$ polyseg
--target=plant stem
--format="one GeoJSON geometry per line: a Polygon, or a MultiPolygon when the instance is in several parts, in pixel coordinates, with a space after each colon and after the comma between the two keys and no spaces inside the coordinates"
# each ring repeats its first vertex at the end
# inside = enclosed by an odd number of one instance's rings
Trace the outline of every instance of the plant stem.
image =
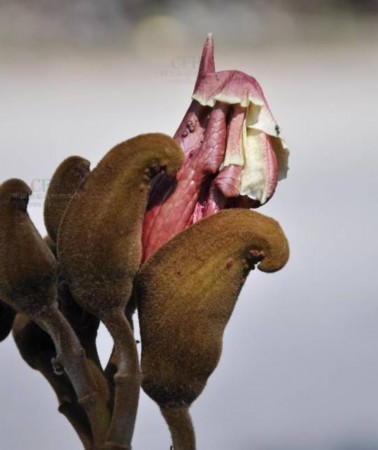
{"type": "Polygon", "coordinates": [[[171,435],[173,443],[173,450],[195,450],[196,447],[195,442],[195,434],[194,429],[188,408],[189,407],[161,407],[160,410],[168,425],[171,435]]]}
{"type": "Polygon", "coordinates": [[[105,401],[100,396],[97,384],[86,359],[85,352],[81,346],[79,341],[68,322],[60,311],[55,307],[47,307],[39,311],[34,320],[49,334],[53,341],[56,349],[57,356],[53,363],[54,368],[57,373],[63,367],[71,381],[76,393],[79,403],[83,408],[86,413],[91,426],[94,448],[100,447],[105,442],[109,419],[109,413],[105,401]]]}
{"type": "Polygon", "coordinates": [[[81,441],[85,449],[92,449],[92,435],[88,419],[84,411],[78,403],[74,389],[71,382],[66,374],[61,375],[57,375],[53,372],[51,361],[56,355],[55,347],[51,337],[27,316],[19,313],[15,317],[13,325],[13,336],[19,351],[23,359],[31,368],[40,372],[49,383],[53,389],[59,402],[59,412],[63,414],[68,420],[75,430],[81,441]]]}
{"type": "Polygon", "coordinates": [[[131,443],[134,430],[138,405],[141,377],[140,373],[137,349],[133,334],[131,327],[122,310],[117,310],[107,314],[102,320],[109,331],[114,341],[114,348],[112,356],[113,364],[118,369],[114,376],[115,388],[115,394],[112,418],[108,433],[107,443],[104,448],[108,450],[114,450],[118,449],[131,450],[131,443]]]}
{"type": "MultiPolygon", "coordinates": [[[[117,371],[117,365],[118,357],[116,354],[114,346],[113,347],[112,352],[104,371],[105,377],[107,381],[110,392],[110,399],[109,403],[112,410],[115,391],[115,386],[114,377],[117,371]]],[[[125,310],[125,315],[130,327],[132,334],[134,331],[133,314],[135,313],[136,307],[136,300],[134,294],[132,293],[125,310]]]]}

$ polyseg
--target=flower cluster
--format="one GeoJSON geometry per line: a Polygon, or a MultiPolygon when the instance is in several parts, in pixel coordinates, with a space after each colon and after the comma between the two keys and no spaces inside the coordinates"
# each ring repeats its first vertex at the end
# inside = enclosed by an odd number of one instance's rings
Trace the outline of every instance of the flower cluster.
{"type": "Polygon", "coordinates": [[[75,155],[64,160],[52,176],[44,207],[44,218],[48,235],[42,239],[26,212],[31,188],[20,179],[10,179],[0,184],[0,340],[5,339],[11,330],[21,355],[26,362],[45,377],[57,395],[60,409],[75,429],[85,449],[102,450],[130,450],[138,405],[140,386],[157,403],[170,429],[175,450],[195,450],[195,436],[188,408],[203,390],[220,357],[223,333],[249,271],[256,267],[265,272],[274,272],[283,267],[288,259],[288,243],[276,220],[250,210],[267,202],[272,196],[279,180],[286,176],[288,151],[258,83],[255,79],[239,71],[215,72],[212,35],[205,43],[191,105],[173,138],[158,133],[144,134],[125,141],[110,150],[92,171],[86,159],[75,155]],[[114,349],[106,367],[101,366],[96,347],[97,328],[103,322],[114,340],[114,349]],[[133,333],[133,314],[138,310],[142,348],[140,362],[133,333]]]}

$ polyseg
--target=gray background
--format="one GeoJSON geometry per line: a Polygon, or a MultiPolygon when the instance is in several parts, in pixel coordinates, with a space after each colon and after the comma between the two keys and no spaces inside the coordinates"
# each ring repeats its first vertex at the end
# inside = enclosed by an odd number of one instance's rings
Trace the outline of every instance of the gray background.
{"type": "MultiPolygon", "coordinates": [[[[225,334],[222,360],[204,392],[191,409],[197,432],[198,449],[241,450],[378,450],[378,318],[376,258],[377,248],[377,148],[378,70],[376,2],[310,2],[270,2],[190,4],[183,9],[169,1],[158,7],[152,2],[88,2],[68,1],[63,8],[56,3],[32,2],[2,2],[0,8],[0,182],[10,177],[24,178],[35,190],[28,210],[43,235],[42,208],[45,184],[58,164],[68,155],[79,154],[96,163],[112,145],[142,132],[157,131],[173,134],[188,107],[205,34],[211,30],[215,35],[217,69],[239,69],[258,78],[291,151],[289,179],[281,182],[272,201],[259,211],[279,220],[291,243],[291,260],[285,269],[274,275],[251,272],[225,334]]],[[[55,396],[40,375],[25,366],[10,337],[0,345],[0,450],[49,449],[80,449],[79,441],[62,415],[57,414],[55,396]]],[[[169,450],[170,436],[155,404],[142,393],[134,442],[135,450],[169,450]]],[[[112,346],[108,335],[102,329],[98,341],[104,362],[112,346]]]]}

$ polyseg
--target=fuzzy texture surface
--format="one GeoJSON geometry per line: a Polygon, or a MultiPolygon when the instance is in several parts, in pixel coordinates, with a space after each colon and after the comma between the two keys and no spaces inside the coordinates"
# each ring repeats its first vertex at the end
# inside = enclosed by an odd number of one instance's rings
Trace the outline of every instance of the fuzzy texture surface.
{"type": "MultiPolygon", "coordinates": [[[[79,156],[72,156],[67,158],[58,166],[53,175],[47,192],[44,207],[44,217],[45,225],[49,235],[43,238],[56,258],[57,256],[56,242],[60,225],[68,205],[78,188],[83,185],[90,171],[90,162],[79,156]]],[[[99,320],[81,309],[74,300],[63,278],[60,275],[58,283],[58,301],[60,309],[74,330],[86,352],[86,355],[95,361],[99,364],[99,360],[96,349],[95,343],[99,324],[99,320]]]]}
{"type": "Polygon", "coordinates": [[[146,393],[162,407],[176,407],[190,405],[202,391],[208,378],[217,365],[221,354],[223,332],[234,308],[237,298],[249,272],[259,262],[258,268],[265,272],[275,272],[285,265],[289,254],[288,243],[279,225],[275,220],[252,211],[241,209],[224,210],[200,221],[177,235],[150,257],[140,270],[135,280],[142,342],[142,386],[146,393]]]}
{"type": "Polygon", "coordinates": [[[46,196],[44,207],[44,219],[46,228],[49,235],[53,242],[56,242],[59,228],[62,219],[68,204],[76,191],[85,181],[90,171],[90,162],[79,156],[71,156],[63,161],[57,168],[52,177],[46,196]]]}
{"type": "Polygon", "coordinates": [[[21,180],[11,179],[0,185],[0,298],[16,310],[32,316],[45,307],[56,303],[57,293],[57,267],[55,258],[30,219],[27,210],[28,199],[31,194],[29,186],[21,180]]]}
{"type": "Polygon", "coordinates": [[[66,281],[74,297],[85,309],[98,317],[104,317],[108,311],[125,307],[130,296],[133,279],[139,267],[142,253],[141,244],[142,223],[151,181],[154,175],[162,170],[172,177],[181,166],[183,158],[182,151],[174,140],[162,134],[152,133],[135,137],[118,145],[108,152],[93,171],[89,175],[83,187],[79,188],[69,205],[61,225],[58,237],[58,255],[61,265],[62,275],[66,281]]]}

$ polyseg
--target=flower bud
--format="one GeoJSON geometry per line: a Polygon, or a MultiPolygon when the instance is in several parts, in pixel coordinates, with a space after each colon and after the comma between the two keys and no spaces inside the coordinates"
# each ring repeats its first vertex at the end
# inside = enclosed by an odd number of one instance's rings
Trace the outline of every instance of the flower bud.
{"type": "Polygon", "coordinates": [[[25,314],[32,316],[43,308],[56,302],[57,265],[54,257],[50,250],[41,237],[28,215],[27,206],[31,190],[22,180],[11,179],[0,185],[0,213],[1,217],[0,226],[0,298],[16,310],[25,314]]]}
{"type": "Polygon", "coordinates": [[[185,158],[184,163],[174,180],[168,180],[162,175],[154,181],[148,206],[144,221],[143,238],[144,260],[177,233],[203,218],[229,207],[255,208],[267,202],[274,194],[278,181],[287,176],[289,152],[259,84],[255,78],[237,70],[215,71],[214,58],[214,43],[210,34],[204,46],[199,71],[190,106],[174,136],[184,152],[185,158]]]}
{"type": "Polygon", "coordinates": [[[69,202],[76,191],[84,182],[90,171],[90,162],[80,156],[71,156],[63,161],[56,170],[53,175],[47,191],[44,207],[44,219],[46,228],[49,235],[53,242],[56,242],[59,228],[64,213],[69,202]]]}
{"type": "Polygon", "coordinates": [[[132,281],[139,267],[141,258],[141,227],[151,180],[155,174],[163,170],[173,177],[183,161],[182,151],[171,137],[156,133],[138,136],[118,145],[108,152],[98,165],[89,175],[83,188],[77,191],[68,207],[60,228],[58,239],[58,255],[63,276],[73,296],[83,308],[100,318],[104,317],[107,312],[115,308],[124,310],[131,293],[132,281]]]}
{"type": "Polygon", "coordinates": [[[177,407],[190,405],[202,391],[210,375],[217,366],[221,353],[223,332],[234,308],[237,298],[249,272],[255,265],[264,272],[274,272],[283,267],[287,261],[289,252],[287,241],[279,225],[275,220],[252,211],[241,209],[231,209],[222,211],[198,222],[177,235],[151,256],[141,268],[135,280],[142,344],[142,386],[146,393],[162,407],[177,407]]]}

